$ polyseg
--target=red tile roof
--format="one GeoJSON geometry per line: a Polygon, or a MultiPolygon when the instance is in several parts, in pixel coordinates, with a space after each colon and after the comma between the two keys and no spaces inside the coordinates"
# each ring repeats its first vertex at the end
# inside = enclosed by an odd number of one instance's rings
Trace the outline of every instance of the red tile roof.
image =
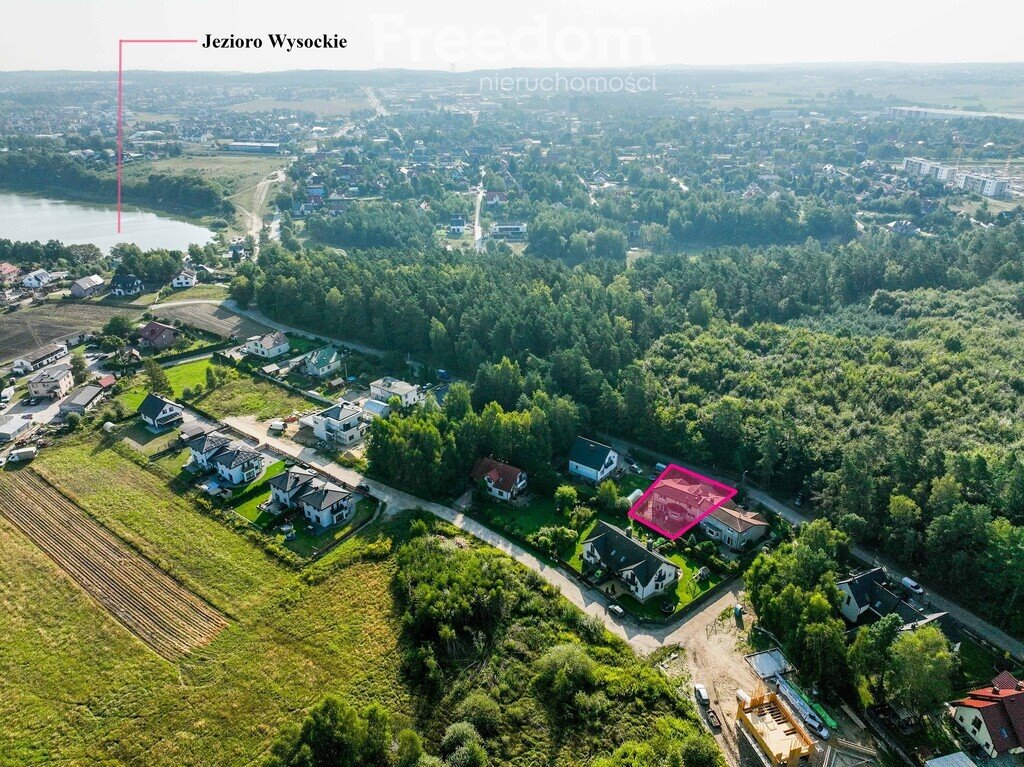
{"type": "Polygon", "coordinates": [[[970,708],[977,710],[985,724],[996,752],[1001,753],[1017,748],[1024,747],[1024,686],[1017,679],[1007,672],[1002,672],[993,681],[991,686],[971,691],[966,698],[952,702],[953,706],[970,708]]]}
{"type": "Polygon", "coordinates": [[[481,458],[476,462],[471,473],[471,477],[478,481],[487,477],[493,486],[504,492],[511,492],[523,470],[500,462],[490,458],[481,458]]]}

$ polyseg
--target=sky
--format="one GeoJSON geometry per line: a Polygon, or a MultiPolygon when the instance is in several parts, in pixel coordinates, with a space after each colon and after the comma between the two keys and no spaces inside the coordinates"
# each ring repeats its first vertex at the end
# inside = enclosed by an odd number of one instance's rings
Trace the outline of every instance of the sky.
{"type": "Polygon", "coordinates": [[[203,49],[199,44],[130,46],[124,66],[137,69],[233,71],[402,68],[458,71],[518,67],[654,67],[678,65],[743,65],[832,62],[1024,62],[1024,2],[1017,0],[529,0],[510,2],[395,0],[296,0],[292,1],[238,0],[36,0],[8,4],[0,46],[0,70],[116,70],[118,38],[154,38],[259,37],[264,45],[258,49],[203,49]],[[271,48],[267,36],[273,32],[296,37],[339,36],[349,41],[345,50],[284,50],[271,48]]]}

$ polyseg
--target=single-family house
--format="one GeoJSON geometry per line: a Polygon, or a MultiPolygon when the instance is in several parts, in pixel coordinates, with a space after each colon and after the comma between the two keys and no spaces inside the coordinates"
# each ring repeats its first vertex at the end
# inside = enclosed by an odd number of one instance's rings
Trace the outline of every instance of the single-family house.
{"type": "Polygon", "coordinates": [[[293,465],[285,472],[270,479],[268,483],[271,487],[271,498],[279,507],[300,509],[307,520],[322,527],[326,527],[350,519],[355,509],[354,498],[351,492],[332,481],[323,479],[314,471],[293,465]]]}
{"type": "Polygon", "coordinates": [[[421,400],[422,396],[418,386],[390,377],[385,377],[370,383],[371,398],[386,403],[393,397],[398,397],[403,406],[412,406],[421,400]]]}
{"type": "Polygon", "coordinates": [[[490,495],[501,500],[511,500],[519,495],[527,487],[527,474],[519,468],[500,462],[488,457],[483,457],[476,462],[471,472],[472,479],[485,484],[490,495]]]}
{"type": "Polygon", "coordinates": [[[57,399],[64,397],[74,386],[74,380],[71,366],[62,364],[52,366],[41,371],[30,380],[28,387],[30,396],[35,397],[57,399]]]}
{"type": "Polygon", "coordinates": [[[99,402],[103,391],[100,386],[93,384],[89,384],[72,391],[66,400],[60,404],[59,411],[64,414],[71,413],[75,413],[83,415],[99,402]]]}
{"type": "Polygon", "coordinates": [[[369,399],[364,401],[361,407],[363,411],[363,418],[368,422],[380,417],[386,417],[390,415],[390,407],[387,403],[373,399],[369,399]]]}
{"type": "Polygon", "coordinates": [[[448,228],[448,235],[458,235],[460,236],[464,234],[466,230],[466,222],[464,216],[452,216],[448,228]]]}
{"type": "Polygon", "coordinates": [[[261,336],[253,336],[248,338],[242,349],[245,353],[268,359],[276,358],[290,351],[290,343],[288,338],[282,331],[275,331],[261,336]]]}
{"type": "Polygon", "coordinates": [[[133,274],[120,274],[113,277],[110,284],[111,294],[118,297],[133,296],[140,294],[143,290],[143,283],[141,279],[133,274]]]}
{"type": "Polygon", "coordinates": [[[21,358],[14,360],[13,365],[13,370],[21,375],[38,370],[68,355],[68,346],[61,344],[50,343],[21,358]]]}
{"type": "Polygon", "coordinates": [[[99,294],[103,289],[105,284],[103,278],[94,274],[79,279],[73,282],[70,289],[71,295],[76,298],[87,298],[99,294]]]}
{"type": "Polygon", "coordinates": [[[588,571],[600,569],[617,578],[633,597],[642,602],[653,596],[664,592],[678,579],[679,567],[655,550],[651,541],[644,543],[634,538],[631,531],[625,531],[600,519],[592,533],[583,543],[582,559],[588,571]]]}
{"type": "Polygon", "coordinates": [[[930,623],[937,623],[949,637],[953,636],[955,627],[946,612],[930,611],[905,596],[902,588],[890,582],[887,574],[883,568],[877,567],[837,582],[841,597],[840,613],[852,625],[871,623],[890,614],[898,614],[903,622],[901,631],[911,630],[930,623]]]}
{"type": "Polygon", "coordinates": [[[214,456],[221,450],[230,444],[231,439],[217,430],[210,431],[203,429],[192,435],[187,441],[187,445],[190,451],[191,462],[205,470],[212,470],[213,466],[211,462],[214,456]]]}
{"type": "Polygon", "coordinates": [[[203,430],[187,442],[192,463],[207,471],[215,471],[219,478],[230,484],[241,484],[250,482],[258,476],[263,467],[263,458],[261,454],[244,443],[232,440],[221,432],[203,430]]]}
{"type": "Polygon", "coordinates": [[[0,286],[5,286],[14,284],[18,279],[21,273],[20,268],[8,262],[0,262],[0,286]]]}
{"type": "Polygon", "coordinates": [[[569,453],[569,474],[578,477],[594,484],[598,484],[611,474],[618,465],[619,457],[618,453],[609,446],[578,436],[575,441],[569,453]]]}
{"type": "Polygon", "coordinates": [[[14,414],[12,415],[0,416],[0,444],[14,441],[29,431],[33,427],[34,422],[31,414],[14,414]]]}
{"type": "Polygon", "coordinates": [[[739,550],[760,539],[769,532],[770,526],[766,519],[758,513],[744,510],[734,506],[730,501],[715,509],[701,521],[702,530],[711,538],[720,541],[733,550],[739,550]]]}
{"type": "Polygon", "coordinates": [[[193,287],[198,284],[198,278],[195,270],[185,267],[171,280],[171,287],[175,289],[184,289],[193,287]]]}
{"type": "Polygon", "coordinates": [[[303,370],[307,375],[324,378],[341,367],[341,354],[332,346],[326,346],[306,354],[303,363],[303,370]]]}
{"type": "Polygon", "coordinates": [[[181,336],[181,331],[173,326],[155,321],[149,321],[139,332],[139,343],[141,347],[157,350],[164,350],[169,348],[177,342],[181,336]]]}
{"type": "Polygon", "coordinates": [[[1003,671],[993,679],[991,686],[971,691],[963,698],[951,703],[954,718],[987,755],[994,758],[1006,754],[1024,754],[1024,684],[1010,673],[1003,671]]]}
{"type": "Polygon", "coordinates": [[[157,394],[148,393],[136,411],[145,423],[154,428],[163,428],[179,422],[183,419],[183,406],[157,394]]]}
{"type": "Polygon", "coordinates": [[[53,277],[46,269],[38,269],[30,272],[23,277],[21,285],[28,289],[38,289],[44,287],[53,281],[53,277]]]}
{"type": "Polygon", "coordinates": [[[318,439],[344,445],[351,445],[361,440],[363,436],[362,428],[363,422],[361,417],[362,411],[350,403],[342,401],[321,411],[300,419],[300,424],[310,426],[318,439]]]}

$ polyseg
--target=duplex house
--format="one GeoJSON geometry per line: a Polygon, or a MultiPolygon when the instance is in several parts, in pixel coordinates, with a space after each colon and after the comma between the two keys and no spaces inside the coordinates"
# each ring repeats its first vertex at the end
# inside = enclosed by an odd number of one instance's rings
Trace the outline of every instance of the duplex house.
{"type": "Polygon", "coordinates": [[[110,284],[111,294],[118,297],[133,296],[140,294],[143,290],[143,284],[141,279],[137,276],[133,274],[120,274],[113,277],[110,284]]]}
{"type": "Polygon", "coordinates": [[[600,519],[592,533],[583,543],[583,560],[588,572],[600,569],[617,578],[632,596],[642,602],[653,596],[661,593],[678,580],[679,567],[665,557],[655,551],[651,542],[643,543],[634,538],[631,531],[625,531],[600,519]]]}
{"type": "Polygon", "coordinates": [[[145,348],[150,348],[156,350],[164,350],[174,345],[181,336],[181,331],[173,326],[150,320],[139,332],[139,345],[145,348]]]}
{"type": "Polygon", "coordinates": [[[71,413],[75,413],[83,415],[91,409],[100,400],[103,390],[99,385],[91,384],[83,386],[72,392],[68,398],[60,404],[59,411],[64,414],[71,413]]]}
{"type": "Polygon", "coordinates": [[[293,465],[285,472],[270,479],[268,483],[271,487],[271,498],[280,508],[299,508],[307,520],[323,528],[350,519],[354,512],[355,506],[352,493],[340,485],[322,478],[314,471],[293,465]]]}
{"type": "Polygon", "coordinates": [[[929,611],[905,598],[900,587],[891,583],[883,568],[877,567],[838,582],[841,598],[840,611],[844,618],[853,625],[873,622],[880,618],[894,613],[899,615],[903,621],[902,631],[912,630],[928,623],[937,623],[949,637],[953,636],[955,628],[947,613],[938,611],[929,611]]]}
{"type": "Polygon", "coordinates": [[[22,286],[28,289],[38,289],[44,287],[53,281],[53,277],[46,269],[37,269],[24,276],[22,280],[22,286]]]}
{"type": "Polygon", "coordinates": [[[171,280],[171,287],[175,289],[183,289],[193,287],[198,284],[198,279],[196,271],[190,268],[185,268],[171,280]]]}
{"type": "Polygon", "coordinates": [[[619,457],[616,451],[606,445],[578,436],[575,441],[569,453],[569,474],[581,478],[594,484],[598,484],[611,474],[618,464],[619,457]]]}
{"type": "Polygon", "coordinates": [[[951,703],[954,718],[970,736],[992,758],[1006,754],[1024,754],[1024,684],[1008,672],[1004,671],[994,678],[991,686],[969,692],[966,697],[951,703]]]}
{"type": "Polygon", "coordinates": [[[29,393],[31,397],[47,397],[53,399],[59,399],[65,396],[74,386],[74,382],[71,365],[54,365],[41,371],[29,381],[29,393]]]}
{"type": "Polygon", "coordinates": [[[471,477],[476,481],[485,483],[489,494],[501,500],[508,501],[518,496],[527,487],[527,474],[519,468],[486,457],[478,459],[471,472],[471,477]]]}
{"type": "Polygon", "coordinates": [[[103,289],[105,284],[103,278],[94,274],[79,279],[73,282],[70,291],[71,295],[76,298],[87,298],[99,294],[103,289]]]}
{"type": "Polygon", "coordinates": [[[371,398],[386,403],[393,397],[398,397],[403,406],[412,406],[421,400],[422,396],[418,386],[390,377],[385,377],[370,383],[371,398]]]}
{"type": "Polygon", "coordinates": [[[68,346],[61,344],[55,344],[51,343],[36,350],[22,358],[16,359],[13,363],[13,370],[21,375],[38,370],[68,355],[68,346]]]}
{"type": "Polygon", "coordinates": [[[222,433],[214,431],[200,434],[187,442],[192,462],[204,469],[215,471],[219,478],[230,484],[242,484],[254,480],[260,473],[263,467],[263,456],[242,442],[233,441],[222,433]]]}
{"type": "Polygon", "coordinates": [[[341,367],[341,354],[332,346],[327,346],[313,351],[306,355],[303,362],[303,370],[307,375],[324,378],[341,367]]]}
{"type": "Polygon", "coordinates": [[[361,440],[363,436],[361,428],[362,424],[362,411],[350,403],[342,401],[319,412],[300,419],[300,424],[310,426],[318,439],[344,445],[351,445],[361,440]]]}
{"type": "Polygon", "coordinates": [[[248,338],[242,349],[245,353],[268,359],[276,358],[290,351],[290,343],[288,338],[282,331],[275,331],[261,336],[253,336],[248,338]]]}
{"type": "Polygon", "coordinates": [[[163,428],[179,422],[183,419],[183,406],[155,393],[148,393],[136,411],[144,422],[154,428],[163,428]]]}
{"type": "Polygon", "coordinates": [[[765,536],[770,528],[769,523],[758,513],[743,510],[728,502],[715,509],[701,521],[702,530],[711,538],[720,541],[733,550],[739,550],[765,536]]]}

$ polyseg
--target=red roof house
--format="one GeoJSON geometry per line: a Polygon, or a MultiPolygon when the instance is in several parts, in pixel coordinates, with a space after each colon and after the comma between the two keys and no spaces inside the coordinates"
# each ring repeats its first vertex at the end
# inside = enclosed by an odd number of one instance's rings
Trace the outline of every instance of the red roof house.
{"type": "Polygon", "coordinates": [[[991,686],[969,692],[965,698],[951,702],[954,718],[979,745],[992,757],[1007,753],[1024,753],[1024,684],[1008,672],[1003,671],[994,679],[991,686]]]}
{"type": "Polygon", "coordinates": [[[481,458],[476,462],[470,476],[477,481],[483,481],[487,486],[489,494],[503,500],[509,500],[515,497],[527,486],[527,474],[518,468],[495,460],[491,458],[481,458]]]}

